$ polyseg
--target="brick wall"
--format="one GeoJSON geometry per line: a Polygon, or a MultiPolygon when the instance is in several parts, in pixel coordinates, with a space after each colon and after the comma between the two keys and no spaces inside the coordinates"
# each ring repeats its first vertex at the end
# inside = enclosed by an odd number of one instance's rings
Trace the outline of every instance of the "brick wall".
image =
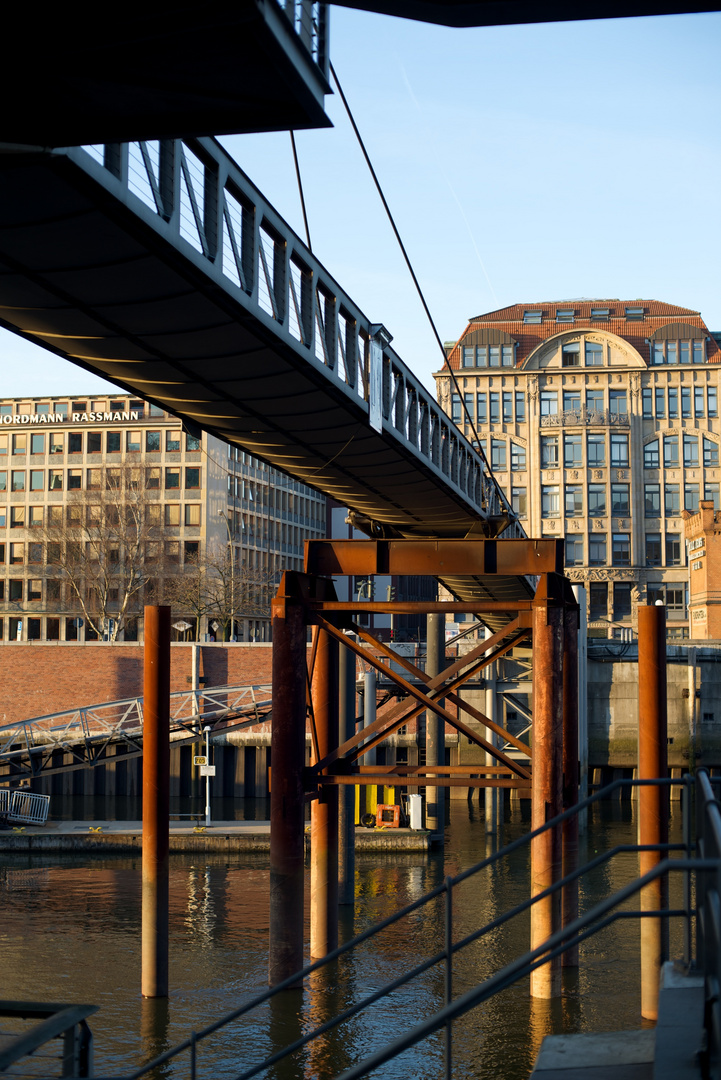
{"type": "MultiPolygon", "coordinates": [[[[49,713],[141,695],[143,676],[143,644],[59,643],[29,642],[0,645],[0,724],[11,723],[49,713]]],[[[217,644],[200,645],[200,673],[205,676],[204,687],[271,682],[271,644],[217,644]]],[[[192,647],[186,644],[172,644],[171,649],[171,692],[187,689],[191,686],[192,647]]]]}

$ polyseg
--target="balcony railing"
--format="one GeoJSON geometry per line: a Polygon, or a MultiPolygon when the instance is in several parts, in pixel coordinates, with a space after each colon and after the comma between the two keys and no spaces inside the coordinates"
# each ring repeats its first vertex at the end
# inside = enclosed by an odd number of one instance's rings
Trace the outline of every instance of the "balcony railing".
{"type": "Polygon", "coordinates": [[[582,408],[541,416],[541,427],[570,426],[605,426],[628,427],[630,422],[627,414],[621,414],[607,410],[582,408]]]}

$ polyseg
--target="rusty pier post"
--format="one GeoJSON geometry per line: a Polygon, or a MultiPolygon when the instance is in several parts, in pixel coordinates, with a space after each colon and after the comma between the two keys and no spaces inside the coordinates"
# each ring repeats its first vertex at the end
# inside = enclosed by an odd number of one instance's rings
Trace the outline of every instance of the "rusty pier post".
{"type": "MultiPolygon", "coordinates": [[[[568,588],[564,613],[563,693],[563,743],[562,754],[563,766],[562,809],[565,811],[577,805],[579,788],[579,698],[578,653],[579,611],[573,594],[568,588]]],[[[577,814],[564,822],[562,834],[562,869],[564,877],[578,868],[578,850],[579,820],[577,814]]],[[[578,917],[578,881],[563,888],[562,905],[563,926],[567,926],[578,917]]],[[[562,954],[562,966],[578,967],[578,946],[574,945],[562,954]]]]}
{"type": "Polygon", "coordinates": [[[141,993],[145,998],[165,998],[168,994],[169,811],[170,607],[152,605],[144,608],[143,767],[142,906],[141,950],[142,954],[141,993]]]}
{"type": "Polygon", "coordinates": [[[303,771],[305,759],[306,693],[306,623],[297,573],[285,572],[271,607],[273,635],[272,671],[270,906],[269,985],[283,981],[303,966],[304,904],[304,802],[303,771]]]}
{"type": "MultiPolygon", "coordinates": [[[[355,793],[357,789],[354,785],[343,785],[339,795],[339,904],[353,905],[355,896],[355,793]]],[[[342,743],[352,738],[355,734],[356,704],[356,656],[349,648],[341,648],[340,653],[339,682],[339,736],[342,743]]]]}
{"type": "MultiPolygon", "coordinates": [[[[430,612],[427,616],[427,644],[426,673],[432,677],[438,676],[445,666],[445,615],[430,612]]],[[[445,815],[445,789],[441,787],[426,786],[426,828],[433,833],[434,842],[442,847],[444,843],[445,815]]],[[[445,765],[445,721],[434,712],[426,711],[426,765],[445,765]]],[[[444,705],[442,700],[438,703],[444,705]]]]}
{"type": "MultiPolygon", "coordinates": [[[[338,813],[339,799],[338,786],[321,786],[319,794],[311,803],[310,952],[312,958],[321,958],[338,946],[338,813]]],[[[319,753],[322,758],[338,746],[339,720],[338,643],[324,630],[314,626],[315,660],[311,690],[319,753]]]]}
{"type": "MultiPolygon", "coordinates": [[[[537,829],[562,811],[564,610],[562,599],[562,580],[556,573],[541,576],[533,608],[533,759],[532,784],[532,831],[537,829]]],[[[546,831],[531,842],[531,892],[533,897],[560,879],[562,865],[561,828],[546,831]]],[[[560,928],[561,898],[558,892],[531,907],[531,950],[536,949],[553,933],[560,928]]],[[[556,959],[536,969],[531,975],[531,995],[540,998],[552,998],[560,995],[560,958],[556,959]]]]}
{"type": "MultiPolygon", "coordinates": [[[[659,604],[638,607],[638,662],[639,724],[638,775],[641,780],[667,777],[667,709],[665,608],[659,604]]],[[[647,917],[641,919],[641,1005],[643,1018],[657,1020],[660,972],[664,954],[664,919],[647,917]]],[[[639,822],[639,844],[664,844],[668,842],[668,790],[662,787],[640,786],[638,794],[639,822]]],[[[641,894],[641,911],[660,911],[665,907],[666,885],[659,879],[644,888],[641,894]]],[[[664,852],[640,852],[639,867],[642,876],[664,859],[664,852]]]]}

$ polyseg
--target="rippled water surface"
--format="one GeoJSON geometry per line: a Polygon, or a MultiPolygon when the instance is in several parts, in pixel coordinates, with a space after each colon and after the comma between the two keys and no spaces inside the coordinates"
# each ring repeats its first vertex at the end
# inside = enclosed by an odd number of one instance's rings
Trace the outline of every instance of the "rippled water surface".
{"type": "MultiPolygon", "coordinates": [[[[263,856],[172,856],[170,875],[170,1001],[144,1002],[140,996],[140,862],[130,858],[62,858],[41,856],[0,858],[2,902],[0,988],[1,998],[94,1003],[101,1008],[91,1020],[98,1076],[123,1075],[266,988],[268,936],[268,859],[263,856]]],[[[641,1027],[637,922],[625,919],[582,946],[580,969],[564,971],[564,997],[550,1004],[529,998],[527,979],[492,999],[454,1025],[454,1077],[484,1080],[526,1080],[543,1036],[552,1031],[616,1030],[641,1027]]],[[[443,908],[440,900],[398,923],[328,972],[317,975],[309,987],[226,1028],[198,1048],[199,1077],[232,1077],[273,1051],[443,947],[443,908]]],[[[461,802],[452,804],[444,854],[357,855],[355,908],[342,910],[341,935],[347,939],[493,851],[480,814],[461,802]]],[[[331,1077],[443,1005],[444,973],[437,968],[351,1021],[317,1047],[269,1074],[278,1077],[331,1077]]],[[[526,898],[528,887],[528,856],[522,851],[462,884],[454,895],[454,936],[456,940],[526,898]]],[[[507,929],[495,931],[457,957],[453,965],[455,997],[528,949],[528,918],[522,915],[507,929]]],[[[635,804],[616,802],[596,811],[583,846],[589,855],[636,839],[635,804]]],[[[437,1035],[373,1074],[391,1078],[442,1076],[443,1035],[437,1035]]],[[[626,854],[595,874],[581,892],[583,910],[636,875],[636,857],[626,854]]],[[[529,830],[524,811],[517,807],[499,837],[504,845],[529,830]]],[[[156,1076],[183,1077],[190,1075],[185,1056],[157,1070],[156,1076]]],[[[673,931],[672,955],[681,953],[680,932],[673,931]]]]}

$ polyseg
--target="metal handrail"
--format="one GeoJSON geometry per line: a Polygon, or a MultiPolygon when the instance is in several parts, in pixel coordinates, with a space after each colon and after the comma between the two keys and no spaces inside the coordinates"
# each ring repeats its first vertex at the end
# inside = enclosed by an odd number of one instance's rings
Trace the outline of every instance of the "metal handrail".
{"type": "MultiPolygon", "coordinates": [[[[470,1001],[468,1009],[478,1003],[470,997],[479,992],[484,994],[479,1001],[511,984],[506,981],[512,968],[513,982],[549,959],[549,948],[556,949],[555,956],[618,918],[646,917],[646,913],[617,912],[591,930],[594,920],[611,911],[649,880],[671,869],[696,870],[721,866],[721,860],[694,860],[689,818],[690,794],[693,777],[655,780],[617,780],[515,841],[452,878],[448,878],[429,892],[331,952],[207,1026],[130,1074],[112,1080],[136,1080],[190,1048],[194,1059],[198,1043],[307,977],[441,895],[446,897],[445,948],[276,1053],[239,1074],[235,1080],[248,1080],[440,963],[445,963],[445,1006],[429,1021],[401,1038],[413,1037],[415,1041],[442,1027],[449,1033],[459,1002],[470,1001]],[[452,943],[452,891],[455,886],[528,844],[549,829],[554,829],[599,801],[620,790],[643,786],[682,786],[684,807],[684,838],[681,844],[651,845],[619,845],[570,873],[540,893],[529,898],[459,941],[452,943]],[[452,1002],[452,958],[462,949],[619,854],[651,850],[663,852],[685,851],[685,859],[663,860],[648,876],[626,887],[559,932],[532,953],[528,953],[483,984],[452,1002]],[[488,985],[492,986],[487,995],[483,989],[488,985]]],[[[662,913],[664,918],[683,917],[685,921],[685,949],[690,960],[692,910],[689,889],[685,891],[683,908],[662,913]]],[[[374,1060],[374,1064],[362,1063],[343,1076],[343,1080],[365,1074],[356,1070],[367,1065],[369,1070],[382,1062],[374,1060]]],[[[452,1043],[449,1036],[446,1049],[446,1071],[450,1065],[452,1043]]],[[[721,827],[718,846],[721,853],[721,827]]],[[[402,1051],[396,1048],[390,1056],[402,1051]]]]}

